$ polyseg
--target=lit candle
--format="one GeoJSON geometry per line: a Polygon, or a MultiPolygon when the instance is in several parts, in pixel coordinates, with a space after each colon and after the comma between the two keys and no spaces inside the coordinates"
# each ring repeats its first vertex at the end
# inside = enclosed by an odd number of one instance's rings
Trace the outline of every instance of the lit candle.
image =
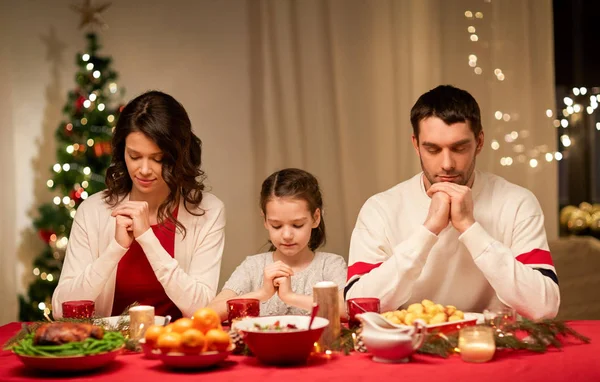
{"type": "Polygon", "coordinates": [[[496,348],[494,339],[493,330],[491,327],[478,326],[473,326],[469,327],[466,327],[460,330],[458,347],[463,361],[470,362],[485,362],[489,361],[493,358],[496,348]]]}
{"type": "Polygon", "coordinates": [[[155,311],[153,306],[139,305],[129,309],[130,323],[129,332],[130,338],[135,340],[139,339],[143,337],[147,328],[154,324],[154,319],[155,311]]]}

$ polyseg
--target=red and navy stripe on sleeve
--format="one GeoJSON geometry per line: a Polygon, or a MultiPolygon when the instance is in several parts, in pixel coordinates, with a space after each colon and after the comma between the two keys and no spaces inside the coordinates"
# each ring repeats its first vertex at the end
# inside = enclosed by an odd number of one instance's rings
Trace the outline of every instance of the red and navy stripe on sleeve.
{"type": "Polygon", "coordinates": [[[552,258],[550,252],[546,250],[538,249],[533,249],[532,251],[518,255],[515,259],[525,265],[529,266],[538,271],[555,282],[558,286],[558,278],[556,274],[552,258]]]}
{"type": "Polygon", "coordinates": [[[348,267],[348,273],[347,282],[344,291],[344,297],[345,299],[348,292],[355,283],[359,280],[361,276],[368,273],[372,270],[380,266],[383,263],[376,263],[374,264],[362,262],[357,262],[348,267]]]}

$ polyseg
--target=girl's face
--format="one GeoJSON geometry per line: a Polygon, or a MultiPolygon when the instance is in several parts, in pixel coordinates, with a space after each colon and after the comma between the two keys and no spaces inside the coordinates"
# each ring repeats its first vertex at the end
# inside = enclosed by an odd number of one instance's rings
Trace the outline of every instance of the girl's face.
{"type": "Polygon", "coordinates": [[[264,222],[265,227],[268,231],[270,240],[281,254],[292,257],[296,255],[306,248],[310,240],[312,229],[318,227],[320,220],[320,211],[318,208],[312,216],[308,204],[306,200],[286,197],[274,197],[266,203],[266,214],[264,222]]]}
{"type": "Polygon", "coordinates": [[[162,161],[163,153],[156,143],[141,132],[132,132],[126,137],[125,158],[127,169],[133,183],[133,190],[142,194],[148,194],[168,190],[168,186],[162,177],[162,161]]]}

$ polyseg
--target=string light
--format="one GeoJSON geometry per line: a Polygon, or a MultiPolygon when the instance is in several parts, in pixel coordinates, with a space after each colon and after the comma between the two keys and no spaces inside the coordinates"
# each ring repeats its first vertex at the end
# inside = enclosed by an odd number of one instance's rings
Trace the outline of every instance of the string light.
{"type": "Polygon", "coordinates": [[[500,147],[500,145],[498,141],[496,140],[492,140],[491,144],[491,148],[494,150],[498,150],[500,147]]]}
{"type": "Polygon", "coordinates": [[[83,191],[81,194],[81,198],[84,200],[88,198],[88,194],[87,191],[83,191]]]}
{"type": "Polygon", "coordinates": [[[483,13],[481,12],[476,12],[475,15],[476,18],[481,19],[483,18],[483,13]]]}
{"type": "Polygon", "coordinates": [[[71,218],[74,219],[76,214],[76,210],[72,210],[70,213],[71,218]]]}
{"type": "Polygon", "coordinates": [[[118,88],[117,89],[117,84],[113,82],[114,83],[109,84],[109,91],[113,94],[115,94],[116,93],[118,88]]]}
{"type": "Polygon", "coordinates": [[[545,158],[547,162],[551,162],[554,158],[553,154],[551,153],[546,153],[545,156],[545,158]]]}
{"type": "Polygon", "coordinates": [[[81,185],[83,188],[87,188],[89,184],[87,180],[83,180],[85,181],[82,181],[81,185]]]}
{"type": "Polygon", "coordinates": [[[61,168],[60,164],[56,163],[53,167],[53,169],[56,173],[60,173],[61,169],[61,168]]]}
{"type": "Polygon", "coordinates": [[[87,118],[83,117],[85,118],[82,118],[80,122],[81,122],[82,125],[86,125],[88,121],[87,118]]]}
{"type": "Polygon", "coordinates": [[[85,167],[83,170],[83,172],[85,175],[89,175],[91,173],[91,169],[89,167],[85,167]]]}
{"type": "Polygon", "coordinates": [[[551,109],[547,109],[546,111],[546,115],[548,118],[552,118],[553,117],[553,113],[551,109]]]}
{"type": "Polygon", "coordinates": [[[565,134],[560,137],[561,141],[561,143],[564,145],[562,146],[568,147],[572,144],[571,140],[569,136],[565,134]]]}
{"type": "Polygon", "coordinates": [[[508,122],[509,120],[510,122],[511,116],[509,114],[505,113],[503,116],[503,120],[508,122]]]}
{"type": "Polygon", "coordinates": [[[500,111],[496,111],[495,113],[495,117],[497,120],[501,120],[503,115],[504,114],[500,111]]]}
{"type": "Polygon", "coordinates": [[[538,161],[535,159],[531,159],[529,163],[530,167],[535,168],[538,166],[538,161]]]}
{"type": "Polygon", "coordinates": [[[60,205],[61,201],[60,197],[59,196],[55,196],[53,200],[54,204],[59,205],[60,205]]]}
{"type": "Polygon", "coordinates": [[[82,56],[82,60],[85,62],[89,61],[90,57],[90,55],[86,53],[87,54],[83,54],[82,56]]]}
{"type": "Polygon", "coordinates": [[[38,276],[40,273],[39,267],[38,269],[37,267],[33,269],[33,274],[36,276],[38,276]]]}
{"type": "Polygon", "coordinates": [[[86,108],[88,108],[92,105],[91,104],[90,100],[86,100],[83,102],[83,106],[86,108]]]}
{"type": "Polygon", "coordinates": [[[66,163],[62,165],[62,167],[65,172],[66,170],[66,172],[70,170],[70,164],[66,163]]]}
{"type": "Polygon", "coordinates": [[[100,71],[97,70],[93,72],[93,77],[97,79],[98,78],[99,78],[101,74],[100,71]]]}
{"type": "Polygon", "coordinates": [[[472,12],[467,10],[465,13],[465,17],[468,18],[473,18],[473,14],[472,12]]]}
{"type": "Polygon", "coordinates": [[[562,119],[560,122],[560,123],[563,128],[567,128],[569,125],[569,123],[567,119],[562,119]]]}
{"type": "Polygon", "coordinates": [[[580,93],[581,95],[585,95],[587,92],[587,88],[583,87],[582,87],[578,90],[580,90],[580,93]]]}
{"type": "Polygon", "coordinates": [[[68,196],[64,196],[62,199],[62,201],[64,205],[68,205],[70,201],[70,197],[68,196]]]}
{"type": "Polygon", "coordinates": [[[99,107],[97,107],[99,111],[103,111],[105,109],[105,105],[102,103],[97,106],[99,107]]]}
{"type": "Polygon", "coordinates": [[[50,188],[53,187],[54,183],[55,182],[51,179],[49,179],[46,184],[48,185],[46,186],[50,188]]]}
{"type": "Polygon", "coordinates": [[[478,40],[478,36],[476,34],[472,34],[470,37],[470,40],[474,42],[477,42],[478,40]]]}
{"type": "Polygon", "coordinates": [[[43,310],[42,311],[46,308],[46,306],[44,302],[40,302],[38,305],[39,310],[43,310]]]}
{"type": "Polygon", "coordinates": [[[67,153],[72,154],[74,151],[74,147],[73,145],[69,145],[68,147],[67,145],[66,151],[67,153]]]}
{"type": "Polygon", "coordinates": [[[108,122],[112,123],[114,120],[115,119],[113,115],[109,115],[107,118],[108,122]]]}
{"type": "Polygon", "coordinates": [[[94,140],[90,138],[90,139],[87,140],[87,144],[90,148],[91,147],[94,145],[94,140]]]}
{"type": "Polygon", "coordinates": [[[556,153],[554,154],[555,160],[559,161],[562,160],[563,156],[562,153],[558,152],[554,152],[556,153]]]}
{"type": "Polygon", "coordinates": [[[93,63],[89,63],[86,65],[86,69],[88,70],[92,70],[94,68],[94,64],[93,63]]]}
{"type": "Polygon", "coordinates": [[[89,100],[93,102],[97,99],[97,97],[95,93],[91,93],[89,97],[89,100]]]}
{"type": "Polygon", "coordinates": [[[52,274],[48,274],[47,277],[47,281],[52,282],[53,280],[53,276],[52,274]]]}
{"type": "Polygon", "coordinates": [[[581,105],[577,104],[576,103],[573,107],[573,109],[575,113],[579,113],[581,110],[581,105]]]}
{"type": "Polygon", "coordinates": [[[475,74],[480,75],[482,74],[482,68],[478,67],[477,66],[474,70],[475,74]]]}

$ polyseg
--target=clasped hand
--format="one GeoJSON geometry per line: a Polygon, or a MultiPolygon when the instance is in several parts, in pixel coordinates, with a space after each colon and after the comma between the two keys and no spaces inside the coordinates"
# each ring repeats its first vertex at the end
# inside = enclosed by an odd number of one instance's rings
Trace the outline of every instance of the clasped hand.
{"type": "Polygon", "coordinates": [[[473,203],[471,191],[469,187],[447,182],[434,183],[427,191],[427,195],[432,199],[429,210],[428,215],[424,224],[431,232],[437,235],[451,223],[457,231],[461,233],[465,232],[475,221],[473,214],[473,203]]]}
{"type": "Polygon", "coordinates": [[[265,267],[263,274],[263,285],[260,291],[262,295],[261,300],[267,300],[272,297],[276,292],[283,301],[288,294],[292,293],[290,277],[295,273],[290,267],[281,261],[277,261],[265,267]]]}
{"type": "Polygon", "coordinates": [[[134,239],[146,232],[150,227],[150,217],[148,203],[144,201],[127,201],[118,206],[112,211],[111,216],[116,217],[115,238],[118,244],[125,248],[129,248],[134,239]]]}

